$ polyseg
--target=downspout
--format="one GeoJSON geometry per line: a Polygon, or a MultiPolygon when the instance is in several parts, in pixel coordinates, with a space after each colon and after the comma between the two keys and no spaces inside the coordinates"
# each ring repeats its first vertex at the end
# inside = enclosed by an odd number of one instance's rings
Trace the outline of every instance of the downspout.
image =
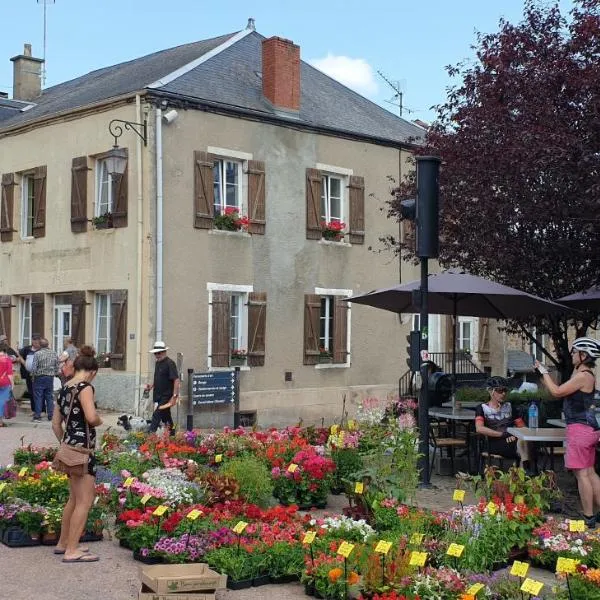
{"type": "MultiPolygon", "coordinates": [[[[143,231],[143,174],[142,170],[143,166],[142,155],[143,149],[142,140],[136,135],[137,142],[136,155],[137,183],[137,209],[136,207],[137,220],[136,229],[138,254],[136,276],[136,351],[135,374],[135,383],[136,397],[134,401],[135,413],[137,416],[141,416],[142,409],[139,399],[139,392],[141,388],[142,362],[142,277],[144,254],[143,231]]],[[[139,123],[143,122],[141,106],[141,99],[139,93],[136,96],[136,121],[139,123]]]]}
{"type": "Polygon", "coordinates": [[[156,340],[163,340],[163,160],[162,137],[162,110],[159,108],[156,109],[156,187],[157,191],[156,200],[156,307],[156,340]]]}

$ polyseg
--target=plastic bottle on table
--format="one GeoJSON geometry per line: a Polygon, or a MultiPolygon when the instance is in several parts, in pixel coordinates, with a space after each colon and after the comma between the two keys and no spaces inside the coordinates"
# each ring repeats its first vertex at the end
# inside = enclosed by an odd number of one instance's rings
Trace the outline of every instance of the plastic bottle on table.
{"type": "Polygon", "coordinates": [[[528,413],[528,422],[529,428],[534,429],[538,429],[538,417],[539,413],[537,405],[533,400],[529,406],[528,413]]]}

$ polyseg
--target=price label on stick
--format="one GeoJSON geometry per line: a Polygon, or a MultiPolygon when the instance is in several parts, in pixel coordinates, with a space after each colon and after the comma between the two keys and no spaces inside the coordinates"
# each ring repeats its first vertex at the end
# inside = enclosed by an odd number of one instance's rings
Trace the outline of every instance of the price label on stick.
{"type": "Polygon", "coordinates": [[[168,507],[164,505],[159,505],[161,506],[156,507],[152,514],[156,516],[163,516],[164,514],[168,509],[168,507]]]}
{"type": "Polygon", "coordinates": [[[7,483],[6,482],[2,482],[1,484],[0,482],[0,492],[2,492],[7,485],[7,483]]]}
{"type": "Polygon", "coordinates": [[[364,483],[362,482],[356,482],[354,492],[357,494],[363,494],[364,490],[364,483]]]}
{"type": "Polygon", "coordinates": [[[493,516],[497,513],[498,506],[497,508],[497,506],[494,502],[490,501],[487,506],[488,513],[493,516]]]}
{"type": "Polygon", "coordinates": [[[377,544],[375,548],[375,552],[380,554],[387,555],[390,549],[391,549],[392,543],[387,541],[382,540],[377,543],[377,544]]]}
{"type": "Polygon", "coordinates": [[[544,585],[543,583],[529,578],[526,578],[521,587],[521,591],[525,592],[533,596],[538,596],[540,592],[544,585]]]}
{"type": "Polygon", "coordinates": [[[454,490],[453,497],[453,501],[460,502],[460,503],[464,502],[465,496],[465,490],[464,490],[456,489],[458,490],[454,490]]]}
{"type": "Polygon", "coordinates": [[[348,558],[352,552],[355,546],[352,544],[345,541],[340,544],[340,545],[337,551],[337,554],[344,557],[344,558],[348,558]]]}
{"type": "Polygon", "coordinates": [[[223,458],[222,454],[218,454],[216,455],[215,456],[215,463],[218,463],[222,462],[223,458]]]}
{"type": "Polygon", "coordinates": [[[451,543],[447,550],[446,554],[453,557],[460,558],[463,553],[465,548],[464,545],[460,545],[455,543],[451,543]]]}
{"type": "Polygon", "coordinates": [[[422,543],[424,537],[424,533],[413,533],[410,538],[409,542],[410,544],[419,545],[422,543]]]}
{"type": "Polygon", "coordinates": [[[527,576],[528,571],[529,567],[529,564],[524,562],[518,561],[514,561],[510,571],[510,575],[511,575],[523,578],[527,576]]]}
{"type": "Polygon", "coordinates": [[[298,465],[293,463],[292,463],[288,466],[287,470],[288,472],[293,473],[298,469],[298,465]]]}
{"type": "Polygon", "coordinates": [[[424,567],[426,563],[428,556],[427,552],[411,551],[409,563],[411,566],[424,567]]]}
{"type": "Polygon", "coordinates": [[[476,583],[472,585],[467,589],[467,594],[474,596],[476,596],[480,590],[481,591],[484,587],[485,586],[481,583],[476,583]]]}
{"type": "Polygon", "coordinates": [[[557,560],[556,569],[556,573],[561,573],[570,574],[575,572],[577,565],[577,561],[571,558],[559,557],[557,560]]]}
{"type": "Polygon", "coordinates": [[[123,483],[123,487],[129,487],[133,484],[134,480],[134,478],[132,477],[127,477],[123,483]]]}
{"type": "Polygon", "coordinates": [[[192,509],[186,516],[187,519],[193,521],[197,519],[202,515],[201,511],[197,509],[192,509]]]}
{"type": "Polygon", "coordinates": [[[144,506],[152,497],[152,495],[150,494],[146,494],[141,498],[141,502],[144,506]]]}
{"type": "Polygon", "coordinates": [[[19,472],[18,475],[20,477],[24,477],[27,473],[28,470],[27,467],[22,467],[19,472]]]}
{"type": "Polygon", "coordinates": [[[330,431],[332,435],[337,435],[337,434],[339,430],[339,426],[336,424],[334,425],[332,425],[330,431]]]}
{"type": "Polygon", "coordinates": [[[585,524],[583,520],[570,520],[569,525],[569,531],[572,532],[585,532],[586,528],[585,529],[585,524]]]}
{"type": "Polygon", "coordinates": [[[303,543],[309,545],[313,543],[316,537],[316,532],[314,531],[308,531],[310,532],[306,532],[303,539],[303,543]]]}
{"type": "Polygon", "coordinates": [[[232,531],[238,535],[242,533],[248,525],[248,523],[243,521],[239,521],[233,528],[232,531]]]}

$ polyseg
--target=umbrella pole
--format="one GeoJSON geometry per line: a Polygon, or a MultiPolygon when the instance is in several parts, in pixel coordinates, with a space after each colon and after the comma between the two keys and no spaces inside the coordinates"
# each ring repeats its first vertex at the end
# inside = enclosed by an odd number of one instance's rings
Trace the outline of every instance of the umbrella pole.
{"type": "Polygon", "coordinates": [[[421,487],[430,487],[430,459],[429,436],[429,407],[430,403],[429,392],[429,365],[424,359],[428,354],[428,284],[428,258],[420,257],[421,275],[420,294],[421,298],[420,315],[420,322],[421,338],[420,342],[421,358],[420,372],[421,376],[421,386],[418,404],[419,447],[420,461],[419,467],[421,487]]]}
{"type": "Polygon", "coordinates": [[[451,389],[452,397],[452,405],[455,409],[455,401],[456,379],[456,365],[457,343],[457,327],[458,323],[457,318],[457,296],[455,293],[453,297],[452,334],[452,391],[451,389]]]}

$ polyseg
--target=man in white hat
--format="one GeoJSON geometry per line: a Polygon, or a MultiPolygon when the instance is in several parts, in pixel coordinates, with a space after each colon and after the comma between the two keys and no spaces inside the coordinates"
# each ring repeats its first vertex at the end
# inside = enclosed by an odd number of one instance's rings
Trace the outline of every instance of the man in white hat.
{"type": "Polygon", "coordinates": [[[175,434],[173,420],[171,414],[170,408],[176,404],[179,398],[180,380],[175,362],[167,356],[167,350],[169,349],[163,341],[156,341],[153,348],[150,352],[155,355],[156,360],[153,384],[146,384],[145,390],[153,390],[153,400],[155,404],[155,408],[149,428],[150,433],[156,432],[161,420],[169,430],[171,435],[175,434]]]}

